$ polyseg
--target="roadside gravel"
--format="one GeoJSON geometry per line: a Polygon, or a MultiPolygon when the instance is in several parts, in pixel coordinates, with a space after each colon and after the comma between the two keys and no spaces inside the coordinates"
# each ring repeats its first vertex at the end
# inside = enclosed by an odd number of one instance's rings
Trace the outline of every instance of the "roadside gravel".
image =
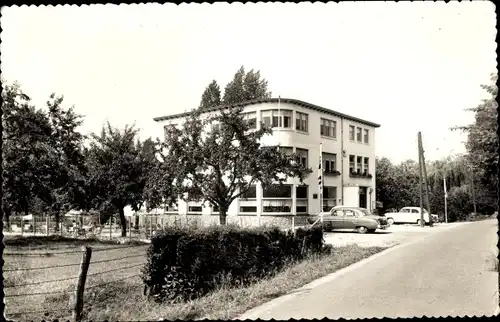
{"type": "Polygon", "coordinates": [[[392,225],[386,230],[378,230],[374,233],[360,234],[354,231],[349,230],[329,232],[325,233],[325,243],[335,246],[345,246],[355,244],[361,247],[372,247],[376,246],[381,247],[389,247],[404,243],[420,236],[432,234],[460,225],[466,225],[470,223],[452,223],[446,224],[444,223],[434,224],[434,227],[422,227],[415,225],[392,225]]]}

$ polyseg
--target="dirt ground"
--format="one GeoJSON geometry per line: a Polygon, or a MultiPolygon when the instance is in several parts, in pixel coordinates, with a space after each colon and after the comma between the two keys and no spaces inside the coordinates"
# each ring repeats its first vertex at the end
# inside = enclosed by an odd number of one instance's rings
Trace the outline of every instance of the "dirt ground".
{"type": "Polygon", "coordinates": [[[393,246],[410,241],[415,238],[429,234],[433,234],[453,227],[457,225],[465,225],[469,223],[451,223],[447,224],[443,223],[438,223],[431,227],[421,227],[417,225],[393,225],[385,230],[378,230],[374,233],[361,234],[354,231],[347,230],[330,232],[325,233],[325,243],[335,246],[344,246],[354,244],[356,244],[361,247],[371,247],[375,246],[384,247],[388,247],[393,246]]]}

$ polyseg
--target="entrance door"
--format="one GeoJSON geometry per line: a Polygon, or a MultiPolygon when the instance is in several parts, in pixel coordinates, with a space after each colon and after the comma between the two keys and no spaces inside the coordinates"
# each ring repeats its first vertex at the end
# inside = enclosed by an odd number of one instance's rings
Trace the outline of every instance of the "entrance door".
{"type": "Polygon", "coordinates": [[[363,208],[367,208],[367,187],[359,187],[359,207],[363,208]]]}

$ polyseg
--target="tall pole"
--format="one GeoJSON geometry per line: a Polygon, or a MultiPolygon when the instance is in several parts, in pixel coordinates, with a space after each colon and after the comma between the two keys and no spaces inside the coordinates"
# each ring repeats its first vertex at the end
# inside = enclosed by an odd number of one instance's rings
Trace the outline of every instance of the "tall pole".
{"type": "Polygon", "coordinates": [[[420,152],[422,164],[424,184],[425,200],[426,205],[429,217],[429,224],[432,228],[433,224],[429,199],[429,188],[428,184],[425,160],[424,151],[423,147],[422,140],[421,132],[419,132],[419,140],[420,148],[421,152],[420,152]]]}
{"type": "Polygon", "coordinates": [[[447,190],[445,174],[446,175],[445,173],[443,177],[444,196],[444,203],[445,219],[445,223],[448,223],[447,208],[447,190]]]}
{"type": "Polygon", "coordinates": [[[323,224],[323,180],[322,153],[322,143],[320,143],[319,156],[318,176],[318,180],[319,186],[318,184],[319,191],[319,195],[318,193],[319,198],[320,212],[321,223],[323,224]]]}
{"type": "Polygon", "coordinates": [[[421,227],[424,227],[424,223],[423,202],[423,182],[422,165],[422,161],[421,140],[421,132],[418,132],[418,150],[419,170],[419,182],[420,212],[420,223],[421,227]]]}

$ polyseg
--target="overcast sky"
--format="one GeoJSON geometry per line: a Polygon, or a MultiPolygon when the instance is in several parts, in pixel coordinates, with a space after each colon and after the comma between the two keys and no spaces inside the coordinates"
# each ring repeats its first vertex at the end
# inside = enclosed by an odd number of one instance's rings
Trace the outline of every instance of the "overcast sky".
{"type": "Polygon", "coordinates": [[[451,126],[472,123],[472,114],[463,109],[476,106],[485,95],[479,85],[489,82],[489,75],[496,72],[496,20],[493,4],[484,0],[469,3],[401,2],[397,3],[371,2],[340,3],[256,4],[109,5],[2,8],[1,61],[2,76],[9,82],[18,81],[36,106],[43,107],[52,92],[64,95],[66,106],[75,105],[76,111],[86,116],[82,132],[98,131],[106,120],[119,127],[136,122],[143,138],[160,135],[162,128],[153,121],[153,117],[182,112],[197,107],[203,91],[213,78],[223,88],[241,65],[259,70],[267,80],[273,95],[301,100],[381,124],[376,134],[376,151],[378,156],[386,156],[396,162],[417,156],[416,133],[422,130],[427,159],[441,158],[451,152],[463,152],[464,136],[448,130],[451,126]]]}

